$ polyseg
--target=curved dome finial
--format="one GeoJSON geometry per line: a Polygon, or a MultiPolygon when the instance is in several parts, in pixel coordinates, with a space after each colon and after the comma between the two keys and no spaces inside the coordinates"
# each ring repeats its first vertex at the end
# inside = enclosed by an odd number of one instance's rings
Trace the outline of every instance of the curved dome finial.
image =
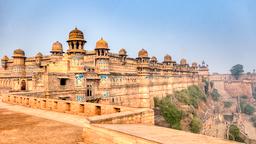
{"type": "Polygon", "coordinates": [[[139,57],[143,58],[148,57],[148,52],[144,49],[142,48],[138,53],[138,57],[139,57]]]}
{"type": "Polygon", "coordinates": [[[101,39],[96,42],[96,49],[109,49],[108,44],[103,38],[102,36],[101,39]]]}

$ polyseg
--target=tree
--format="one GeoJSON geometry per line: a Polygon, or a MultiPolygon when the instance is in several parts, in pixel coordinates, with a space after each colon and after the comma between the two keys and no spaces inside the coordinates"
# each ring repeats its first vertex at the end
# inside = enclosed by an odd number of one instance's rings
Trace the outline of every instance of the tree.
{"type": "Polygon", "coordinates": [[[238,65],[233,66],[230,71],[232,75],[236,78],[237,81],[238,79],[243,72],[244,72],[243,67],[244,66],[240,64],[236,64],[238,65]]]}
{"type": "Polygon", "coordinates": [[[217,89],[213,89],[213,91],[211,93],[212,98],[214,101],[218,101],[221,95],[219,93],[217,89]]]}
{"type": "Polygon", "coordinates": [[[240,136],[240,129],[235,125],[231,125],[229,128],[229,140],[234,140],[240,142],[244,142],[242,138],[240,136]]]}
{"type": "Polygon", "coordinates": [[[182,111],[178,110],[178,108],[173,104],[167,101],[162,101],[159,106],[160,106],[160,110],[165,120],[169,123],[171,128],[177,129],[181,129],[181,125],[180,122],[182,118],[182,111]]]}
{"type": "Polygon", "coordinates": [[[202,123],[200,119],[197,117],[193,117],[193,118],[190,124],[190,131],[194,133],[199,133],[202,127],[202,123]]]}

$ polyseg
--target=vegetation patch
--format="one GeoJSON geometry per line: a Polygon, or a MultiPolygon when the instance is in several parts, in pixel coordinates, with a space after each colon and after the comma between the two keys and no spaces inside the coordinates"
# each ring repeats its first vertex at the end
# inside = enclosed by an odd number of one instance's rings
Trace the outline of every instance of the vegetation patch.
{"type": "Polygon", "coordinates": [[[253,124],[254,127],[256,127],[256,116],[255,115],[250,118],[250,119],[253,124]]]}
{"type": "Polygon", "coordinates": [[[206,101],[206,95],[202,92],[198,86],[192,85],[194,86],[189,86],[188,89],[185,89],[180,91],[176,91],[174,94],[177,100],[180,102],[185,104],[194,106],[196,108],[198,107],[198,103],[202,100],[206,101]]]}
{"type": "Polygon", "coordinates": [[[182,118],[182,111],[180,110],[173,104],[169,101],[168,102],[168,98],[164,98],[164,100],[163,98],[159,104],[159,106],[161,113],[166,121],[169,123],[171,128],[177,129],[181,129],[180,122],[182,118]]]}
{"type": "Polygon", "coordinates": [[[243,99],[248,99],[248,96],[244,95],[243,95],[239,97],[243,99]]]}
{"type": "Polygon", "coordinates": [[[232,102],[228,101],[225,101],[224,104],[225,109],[226,108],[230,108],[232,106],[232,102]]]}
{"type": "Polygon", "coordinates": [[[198,117],[194,116],[190,124],[190,131],[194,133],[199,133],[202,127],[202,123],[200,119],[198,117]]]}
{"type": "Polygon", "coordinates": [[[221,95],[219,93],[217,89],[213,89],[211,93],[212,98],[214,101],[218,101],[221,95]]]}
{"type": "Polygon", "coordinates": [[[251,105],[245,102],[240,102],[240,104],[241,112],[246,114],[251,115],[255,112],[255,108],[251,105]]]}
{"type": "Polygon", "coordinates": [[[244,141],[240,136],[240,129],[235,125],[230,125],[229,130],[229,140],[232,140],[240,142],[244,142],[244,141]]]}

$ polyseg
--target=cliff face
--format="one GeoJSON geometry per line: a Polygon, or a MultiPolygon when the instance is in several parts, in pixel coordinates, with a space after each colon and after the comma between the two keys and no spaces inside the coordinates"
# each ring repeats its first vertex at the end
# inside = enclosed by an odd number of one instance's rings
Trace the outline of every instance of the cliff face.
{"type": "Polygon", "coordinates": [[[239,82],[224,82],[224,90],[226,90],[229,95],[232,96],[240,96],[245,95],[249,97],[252,97],[252,86],[250,82],[246,82],[242,81],[241,82],[237,81],[239,82]]]}
{"type": "Polygon", "coordinates": [[[252,92],[253,88],[252,87],[252,83],[247,81],[213,81],[214,83],[214,88],[218,89],[219,92],[223,98],[227,98],[227,99],[231,97],[241,96],[245,95],[249,97],[250,99],[252,96],[252,92]]]}

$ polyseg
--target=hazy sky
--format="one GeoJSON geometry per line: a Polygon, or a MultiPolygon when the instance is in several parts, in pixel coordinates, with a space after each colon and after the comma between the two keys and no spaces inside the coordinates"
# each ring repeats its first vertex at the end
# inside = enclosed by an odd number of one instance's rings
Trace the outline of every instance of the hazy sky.
{"type": "Polygon", "coordinates": [[[45,54],[49,54],[53,42],[58,40],[63,44],[65,51],[67,48],[67,43],[68,33],[75,27],[83,31],[87,42],[85,49],[93,50],[96,42],[101,37],[108,41],[111,51],[116,53],[121,47],[126,48],[130,57],[137,57],[138,51],[142,48],[148,50],[150,56],[156,56],[160,62],[166,53],[170,54],[174,60],[178,61],[182,58],[186,58],[191,64],[194,61],[200,63],[203,59],[209,64],[211,72],[227,73],[232,66],[238,63],[243,64],[246,71],[252,71],[256,66],[256,0],[0,0],[0,57],[6,54],[10,57],[14,49],[21,48],[25,50],[27,56],[33,56],[39,51],[45,54]]]}

